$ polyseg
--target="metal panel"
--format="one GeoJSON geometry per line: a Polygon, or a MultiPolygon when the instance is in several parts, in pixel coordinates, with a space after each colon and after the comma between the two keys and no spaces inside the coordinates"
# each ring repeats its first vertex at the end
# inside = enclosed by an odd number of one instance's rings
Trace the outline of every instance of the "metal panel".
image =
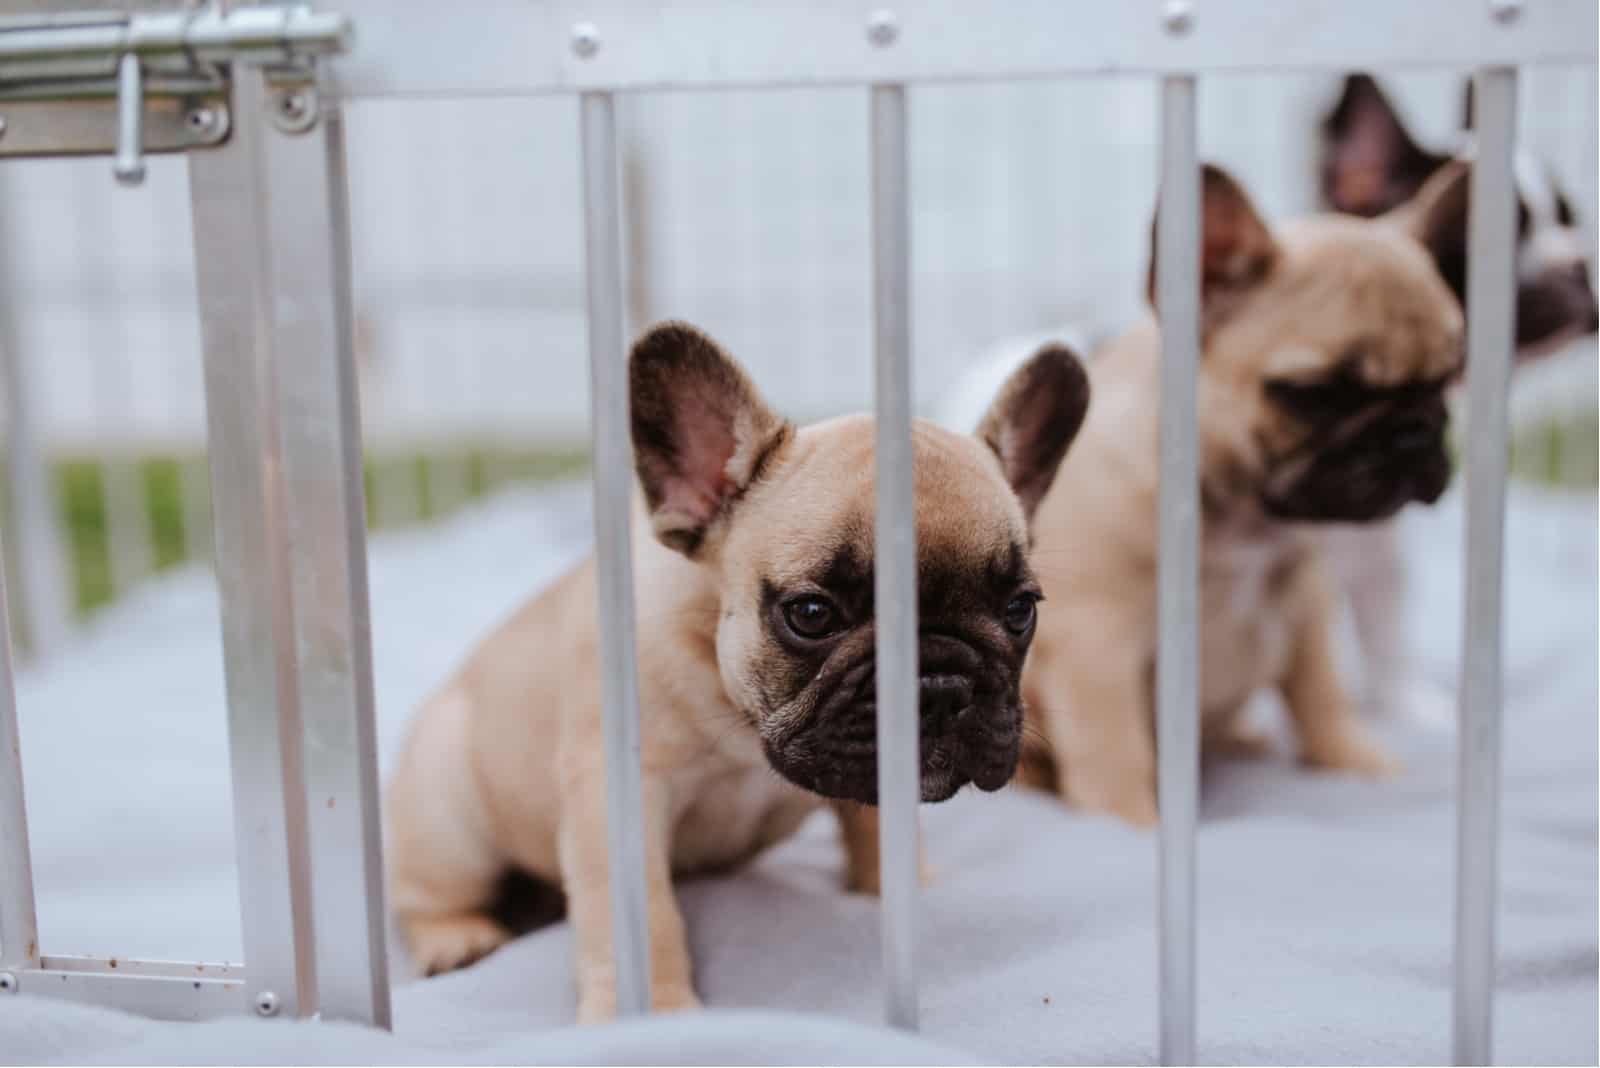
{"type": "Polygon", "coordinates": [[[1160,476],[1159,513],[1157,707],[1158,794],[1160,807],[1159,913],[1160,923],[1160,1051],[1163,1064],[1195,1064],[1195,841],[1199,772],[1198,647],[1198,568],[1199,502],[1197,458],[1197,371],[1199,359],[1200,179],[1196,153],[1195,78],[1174,75],[1163,81],[1161,112],[1162,149],[1157,271],[1162,343],[1159,463],[1160,476]]]}
{"type": "Polygon", "coordinates": [[[468,18],[451,5],[395,5],[389,0],[332,0],[324,6],[345,13],[361,25],[361,40],[339,69],[344,92],[354,96],[529,93],[604,89],[913,83],[1119,73],[1176,73],[1305,68],[1330,69],[1594,60],[1598,17],[1593,0],[1525,0],[1510,17],[1496,17],[1500,5],[1453,0],[1304,0],[1269,5],[1253,0],[1065,4],[1055,0],[1020,0],[977,7],[962,0],[905,0],[889,6],[870,0],[771,0],[757,5],[711,0],[588,0],[531,4],[523,0],[479,0],[468,18]],[[886,7],[899,31],[888,48],[869,41],[869,23],[886,7]]]}
{"type": "Polygon", "coordinates": [[[1507,397],[1514,338],[1514,266],[1511,255],[1516,239],[1516,206],[1512,163],[1515,135],[1517,74],[1512,68],[1481,70],[1475,84],[1477,151],[1471,178],[1467,327],[1466,542],[1464,616],[1460,693],[1459,806],[1455,946],[1454,1056],[1457,1064],[1491,1063],[1501,756],[1503,545],[1507,467],[1507,397]]]}
{"type": "Polygon", "coordinates": [[[321,1016],[389,1027],[390,1015],[377,753],[372,674],[360,425],[352,334],[347,205],[342,116],[307,85],[277,88],[273,115],[296,110],[285,98],[296,95],[316,123],[302,132],[300,123],[272,123],[262,127],[262,162],[272,298],[271,349],[277,369],[299,691],[311,836],[319,1005],[321,1016]]]}
{"type": "Polygon", "coordinates": [[[645,1013],[650,1007],[650,955],[645,876],[632,558],[630,520],[633,480],[624,343],[619,201],[614,102],[609,94],[582,94],[580,104],[585,224],[585,248],[594,467],[594,508],[606,779],[609,879],[617,1010],[622,1015],[645,1013]]]}
{"type": "Polygon", "coordinates": [[[882,913],[882,948],[888,1024],[914,1031],[919,1023],[915,940],[918,927],[918,804],[920,800],[918,621],[916,539],[913,481],[912,410],[910,342],[910,229],[905,91],[902,86],[874,86],[871,90],[871,153],[876,436],[875,618],[878,776],[882,913]]]}
{"type": "MultiPolygon", "coordinates": [[[[5,124],[0,141],[0,157],[102,154],[112,150],[117,122],[117,103],[114,98],[0,100],[0,118],[5,124]]],[[[203,96],[145,96],[142,119],[142,150],[146,153],[179,151],[218,142],[227,133],[225,97],[210,89],[203,96]]]]}
{"type": "Polygon", "coordinates": [[[236,969],[216,965],[87,958],[44,958],[40,966],[12,973],[13,992],[105,1006],[157,1019],[190,1021],[242,1013],[249,1008],[246,985],[236,969]]]}
{"type": "Polygon", "coordinates": [[[22,773],[21,754],[14,685],[8,609],[5,592],[4,569],[0,567],[0,970],[28,967],[38,962],[38,941],[28,829],[22,773]]]}
{"type": "Polygon", "coordinates": [[[235,83],[235,134],[226,146],[190,157],[190,182],[207,405],[208,446],[215,517],[215,568],[221,597],[242,922],[251,998],[270,993],[285,1015],[310,1014],[316,1007],[306,803],[296,659],[288,519],[274,354],[270,209],[264,179],[268,97],[260,75],[242,70],[235,83]]]}

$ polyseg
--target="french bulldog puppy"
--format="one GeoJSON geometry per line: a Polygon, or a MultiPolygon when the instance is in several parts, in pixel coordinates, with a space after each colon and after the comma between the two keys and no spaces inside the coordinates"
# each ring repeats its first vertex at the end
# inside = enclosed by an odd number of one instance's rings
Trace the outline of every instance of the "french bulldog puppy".
{"type": "MultiPolygon", "coordinates": [[[[1428,233],[1429,218],[1415,219],[1410,233],[1398,223],[1319,215],[1270,230],[1241,188],[1223,171],[1207,166],[1202,179],[1201,343],[1198,404],[1201,522],[1200,657],[1202,744],[1251,752],[1261,745],[1240,722],[1245,703],[1262,688],[1281,691],[1306,764],[1378,776],[1394,767],[1362,731],[1333,662],[1330,631],[1332,603],[1318,532],[1326,522],[1383,520],[1410,501],[1434,502],[1450,478],[1443,391],[1459,371],[1462,353],[1462,312],[1415,233],[1428,233]]],[[[1035,516],[1035,566],[1044,591],[1061,602],[1040,624],[1023,683],[1028,709],[1049,747],[1028,746],[1026,780],[1056,788],[1071,802],[1144,826],[1157,820],[1153,707],[1156,636],[1158,413],[1161,336],[1158,313],[1119,337],[1089,362],[1095,402],[1067,465],[1035,516]]]]}
{"type": "MultiPolygon", "coordinates": [[[[735,866],[792,832],[817,807],[831,802],[840,820],[851,888],[877,890],[874,610],[874,424],[869,416],[849,416],[798,429],[767,406],[743,371],[714,342],[690,326],[669,322],[643,336],[630,356],[632,435],[639,486],[634,545],[652,1007],[668,1011],[698,1004],[673,876],[735,866]]],[[[460,967],[491,951],[510,937],[488,912],[499,879],[511,869],[564,889],[575,937],[580,1020],[601,1020],[615,1012],[593,559],[532,600],[486,640],[420,713],[389,789],[386,811],[392,900],[416,965],[430,973],[460,967]]],[[[970,782],[990,792],[1009,782],[1019,759],[1023,722],[1021,679],[1041,594],[1031,563],[1029,522],[1085,416],[1087,375],[1070,351],[1047,346],[1006,382],[974,437],[918,422],[913,430],[920,643],[922,801],[942,801],[970,782]]]]}
{"type": "MultiPolygon", "coordinates": [[[[1456,177],[1471,155],[1470,140],[1448,153],[1420,146],[1374,78],[1359,73],[1346,76],[1337,100],[1322,121],[1321,196],[1328,208],[1364,217],[1430,215],[1435,232],[1427,239],[1441,272],[1460,302],[1466,300],[1467,186],[1456,177]]],[[[1519,226],[1516,250],[1516,359],[1521,365],[1558,350],[1575,338],[1595,334],[1600,319],[1576,212],[1548,166],[1521,149],[1514,157],[1519,226]]],[[[1404,625],[1406,577],[1398,530],[1392,523],[1330,528],[1328,534],[1329,559],[1340,586],[1347,592],[1364,667],[1366,705],[1381,716],[1444,720],[1454,712],[1449,693],[1426,688],[1414,673],[1404,625]]],[[[1471,82],[1467,83],[1462,118],[1463,132],[1472,128],[1471,82]]]]}

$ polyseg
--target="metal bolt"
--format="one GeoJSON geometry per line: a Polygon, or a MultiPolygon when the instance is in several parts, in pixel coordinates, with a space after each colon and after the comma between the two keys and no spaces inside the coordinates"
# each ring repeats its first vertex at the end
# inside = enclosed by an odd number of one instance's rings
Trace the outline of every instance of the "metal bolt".
{"type": "Polygon", "coordinates": [[[316,123],[319,111],[315,90],[308,88],[286,88],[275,93],[269,106],[271,119],[276,127],[285,133],[301,133],[311,129],[316,123]]]}
{"type": "Polygon", "coordinates": [[[1490,11],[1494,20],[1503,24],[1508,24],[1516,21],[1523,11],[1524,5],[1522,0],[1490,0],[1490,11]]]}
{"type": "Polygon", "coordinates": [[[885,8],[872,13],[868,20],[867,31],[868,41],[875,47],[883,48],[891,45],[897,40],[899,29],[894,13],[885,8]]]}
{"type": "Polygon", "coordinates": [[[598,29],[593,22],[583,21],[574,24],[571,31],[571,46],[575,54],[582,59],[592,58],[597,52],[600,46],[600,38],[598,29]]]}
{"type": "Polygon", "coordinates": [[[271,991],[262,991],[256,996],[255,1007],[258,1015],[265,1017],[275,1016],[278,1011],[279,1005],[277,995],[271,991]]]}
{"type": "Polygon", "coordinates": [[[1194,12],[1191,0],[1168,0],[1163,9],[1162,19],[1165,30],[1171,35],[1185,35],[1192,28],[1194,20],[1194,12]]]}
{"type": "Polygon", "coordinates": [[[7,124],[4,117],[0,115],[0,138],[3,138],[7,128],[7,124]]]}
{"type": "Polygon", "coordinates": [[[207,135],[214,129],[217,119],[215,111],[208,107],[198,107],[189,111],[185,117],[186,126],[193,133],[199,136],[207,135]]]}
{"type": "Polygon", "coordinates": [[[9,972],[0,972],[0,993],[16,993],[19,989],[19,984],[15,975],[9,972]]]}

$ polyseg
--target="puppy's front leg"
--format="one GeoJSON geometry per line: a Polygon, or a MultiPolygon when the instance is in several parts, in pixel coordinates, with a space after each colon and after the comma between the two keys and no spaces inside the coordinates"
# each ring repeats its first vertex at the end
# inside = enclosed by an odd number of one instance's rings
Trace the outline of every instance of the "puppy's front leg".
{"type": "Polygon", "coordinates": [[[1318,570],[1307,575],[1306,602],[1297,626],[1288,672],[1282,684],[1282,693],[1299,735],[1301,761],[1311,766],[1334,770],[1347,770],[1377,778],[1393,774],[1399,767],[1367,738],[1358,722],[1337,671],[1331,634],[1332,599],[1324,577],[1318,570]]]}
{"type": "MultiPolygon", "coordinates": [[[[842,844],[846,854],[846,890],[876,896],[881,895],[881,864],[879,808],[850,801],[835,801],[832,806],[839,824],[842,844]]],[[[921,845],[919,832],[919,877],[921,885],[927,887],[933,880],[933,874],[921,845]]]]}
{"type": "MultiPolygon", "coordinates": [[[[564,792],[559,832],[562,875],[575,935],[579,1022],[590,1023],[612,1019],[616,1009],[616,969],[613,955],[604,775],[596,773],[571,782],[564,792]]],[[[651,964],[650,995],[653,1012],[682,1010],[700,1007],[692,986],[692,971],[685,931],[671,878],[671,824],[669,791],[664,783],[647,775],[642,784],[645,845],[645,873],[651,964]]]]}
{"type": "MultiPolygon", "coordinates": [[[[1101,631],[1104,641],[1084,641],[1045,660],[1030,687],[1029,701],[1044,724],[1056,759],[1059,791],[1071,804],[1112,814],[1138,827],[1155,825],[1159,817],[1156,793],[1154,740],[1151,733],[1148,695],[1137,654],[1139,643],[1123,639],[1109,629],[1101,631]]],[[[1088,635],[1096,632],[1088,627],[1069,633],[1088,635]]]]}

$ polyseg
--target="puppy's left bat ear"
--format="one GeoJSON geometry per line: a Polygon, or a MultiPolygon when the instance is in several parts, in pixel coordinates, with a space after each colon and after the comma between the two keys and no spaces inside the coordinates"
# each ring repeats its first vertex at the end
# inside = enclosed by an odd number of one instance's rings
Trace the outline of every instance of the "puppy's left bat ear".
{"type": "Polygon", "coordinates": [[[654,327],[633,346],[629,366],[631,425],[636,469],[657,538],[665,545],[693,558],[709,533],[762,472],[765,465],[791,435],[791,426],[768,407],[742,368],[705,334],[686,323],[668,322],[654,327]]]}
{"type": "Polygon", "coordinates": [[[1059,464],[1082,426],[1090,400],[1089,378],[1080,359],[1066,346],[1051,344],[1042,348],[1006,380],[975,433],[993,452],[1030,521],[1053,481],[1059,464]]]}

